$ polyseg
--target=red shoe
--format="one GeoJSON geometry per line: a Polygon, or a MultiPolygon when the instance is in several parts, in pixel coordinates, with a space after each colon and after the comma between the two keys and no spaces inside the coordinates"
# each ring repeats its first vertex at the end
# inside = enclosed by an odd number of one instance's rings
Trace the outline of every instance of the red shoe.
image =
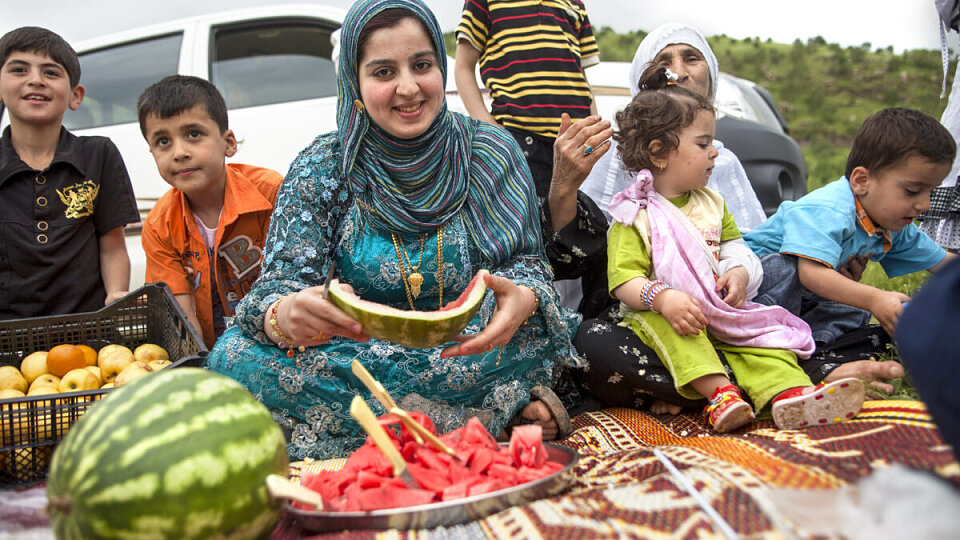
{"type": "Polygon", "coordinates": [[[739,388],[733,385],[716,388],[710,399],[710,403],[704,408],[704,413],[714,430],[721,433],[725,433],[743,426],[754,421],[755,417],[752,407],[742,399],[739,388]]]}
{"type": "Polygon", "coordinates": [[[853,418],[861,410],[864,400],[864,384],[857,378],[846,378],[830,383],[822,383],[813,387],[797,387],[786,390],[773,400],[772,413],[775,424],[780,429],[800,429],[816,425],[823,425],[841,422],[853,418]],[[804,394],[803,390],[813,388],[809,393],[804,394]]]}

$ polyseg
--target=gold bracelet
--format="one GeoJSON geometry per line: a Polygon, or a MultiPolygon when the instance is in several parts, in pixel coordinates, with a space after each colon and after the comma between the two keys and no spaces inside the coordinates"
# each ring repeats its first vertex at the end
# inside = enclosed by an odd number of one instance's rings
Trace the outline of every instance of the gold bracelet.
{"type": "Polygon", "coordinates": [[[301,352],[306,351],[303,345],[296,346],[291,338],[287,337],[283,332],[278,321],[278,312],[281,302],[291,295],[286,295],[278,300],[271,306],[270,311],[269,322],[273,330],[272,334],[277,340],[277,347],[281,349],[287,348],[287,357],[293,357],[295,348],[301,352]]]}
{"type": "Polygon", "coordinates": [[[526,319],[524,321],[521,326],[526,326],[528,322],[529,318],[533,317],[537,312],[539,308],[540,302],[540,298],[536,291],[532,288],[525,285],[521,285],[526,288],[527,288],[533,292],[535,299],[535,304],[533,309],[526,319]]]}

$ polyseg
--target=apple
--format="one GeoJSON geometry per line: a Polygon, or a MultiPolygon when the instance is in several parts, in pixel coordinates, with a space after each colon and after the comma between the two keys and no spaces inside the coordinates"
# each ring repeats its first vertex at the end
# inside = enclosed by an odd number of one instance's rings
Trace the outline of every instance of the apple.
{"type": "Polygon", "coordinates": [[[138,346],[134,351],[134,356],[135,360],[147,363],[156,360],[169,360],[169,356],[166,350],[156,344],[149,343],[138,346]]]}
{"type": "Polygon", "coordinates": [[[2,366],[0,369],[0,390],[6,390],[8,389],[17,390],[21,392],[26,392],[28,385],[27,381],[16,367],[12,366],[2,366]]]}
{"type": "Polygon", "coordinates": [[[84,368],[95,375],[98,381],[98,387],[103,385],[104,382],[102,378],[101,371],[99,367],[94,365],[95,366],[88,366],[84,368]]]}
{"type": "Polygon", "coordinates": [[[107,345],[100,350],[98,356],[98,366],[101,371],[101,377],[106,382],[111,382],[130,364],[135,361],[132,351],[127,347],[120,345],[107,345]]]}
{"type": "MultiPolygon", "coordinates": [[[[20,398],[25,397],[25,393],[21,391],[13,389],[5,389],[0,391],[0,400],[7,399],[16,398],[20,398]]],[[[2,421],[0,421],[0,424],[2,424],[2,421]]]]}
{"type": "Polygon", "coordinates": [[[158,371],[172,364],[171,360],[155,360],[148,362],[148,367],[150,367],[152,371],[158,371]]]}
{"type": "Polygon", "coordinates": [[[61,379],[54,375],[47,373],[36,378],[30,385],[27,395],[35,395],[34,390],[41,388],[50,388],[56,393],[61,379]]]}
{"type": "Polygon", "coordinates": [[[97,377],[86,368],[76,368],[65,374],[58,385],[58,392],[69,392],[95,390],[99,388],[99,381],[97,377]]]}
{"type": "Polygon", "coordinates": [[[113,382],[118,387],[128,383],[131,381],[148,374],[152,371],[148,365],[139,361],[135,361],[126,366],[120,374],[116,376],[113,382]]]}
{"type": "Polygon", "coordinates": [[[41,375],[49,373],[46,362],[47,351],[37,351],[25,357],[21,363],[20,370],[26,380],[28,387],[41,375]]]}

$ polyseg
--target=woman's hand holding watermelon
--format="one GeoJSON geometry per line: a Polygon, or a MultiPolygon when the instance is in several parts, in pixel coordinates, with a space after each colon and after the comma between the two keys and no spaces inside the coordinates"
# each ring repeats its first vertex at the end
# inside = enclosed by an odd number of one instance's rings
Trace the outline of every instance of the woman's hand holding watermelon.
{"type": "MultiPolygon", "coordinates": [[[[324,297],[322,286],[308,288],[284,297],[269,308],[264,319],[264,331],[274,342],[289,341],[298,346],[311,346],[325,343],[337,335],[365,343],[370,339],[363,331],[360,323],[353,319],[324,297]],[[280,329],[280,336],[275,336],[275,325],[280,329]]],[[[347,283],[343,287],[350,287],[347,283]]]]}
{"type": "Polygon", "coordinates": [[[481,333],[474,335],[465,335],[457,338],[461,343],[444,349],[441,354],[441,358],[478,354],[509,342],[516,331],[537,309],[538,303],[535,293],[529,287],[517,285],[507,278],[489,274],[485,276],[486,285],[494,292],[497,304],[496,309],[489,323],[481,333]]]}

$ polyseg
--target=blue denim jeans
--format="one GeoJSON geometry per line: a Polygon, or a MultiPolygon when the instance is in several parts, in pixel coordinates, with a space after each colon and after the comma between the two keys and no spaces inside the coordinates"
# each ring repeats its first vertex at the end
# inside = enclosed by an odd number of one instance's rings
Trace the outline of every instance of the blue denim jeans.
{"type": "Polygon", "coordinates": [[[776,253],[761,257],[764,277],[754,302],[766,305],[780,305],[809,324],[814,338],[818,345],[831,343],[844,333],[864,327],[869,324],[871,313],[861,309],[824,298],[811,292],[800,283],[797,265],[797,256],[776,253]]]}

